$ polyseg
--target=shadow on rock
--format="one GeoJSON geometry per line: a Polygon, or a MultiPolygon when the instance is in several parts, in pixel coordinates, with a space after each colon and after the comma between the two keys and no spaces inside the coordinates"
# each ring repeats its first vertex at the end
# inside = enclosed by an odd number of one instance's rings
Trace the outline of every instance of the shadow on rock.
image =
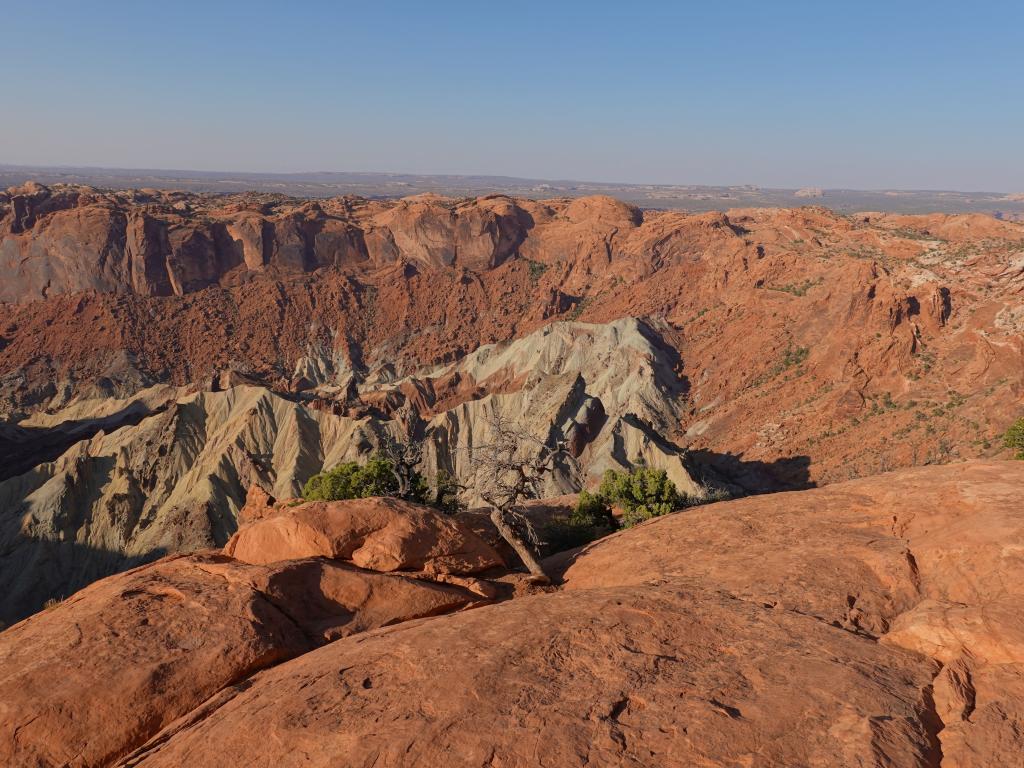
{"type": "Polygon", "coordinates": [[[0,424],[0,481],[23,474],[38,464],[55,460],[76,443],[90,439],[101,431],[110,432],[125,426],[135,426],[147,417],[165,409],[163,408],[151,409],[142,400],[136,400],[117,412],[101,418],[67,421],[53,427],[23,427],[11,424],[0,424]]]}
{"type": "Polygon", "coordinates": [[[155,549],[142,556],[126,556],[121,552],[96,547],[75,542],[38,539],[19,536],[10,548],[0,556],[0,631],[43,609],[53,602],[58,602],[97,580],[158,559],[168,553],[164,548],[155,549]]]}
{"type": "Polygon", "coordinates": [[[773,461],[743,460],[742,454],[720,453],[704,449],[688,450],[688,457],[697,471],[708,476],[712,480],[736,486],[747,494],[753,494],[782,491],[803,490],[817,486],[810,478],[811,457],[804,455],[780,458],[773,461]]]}

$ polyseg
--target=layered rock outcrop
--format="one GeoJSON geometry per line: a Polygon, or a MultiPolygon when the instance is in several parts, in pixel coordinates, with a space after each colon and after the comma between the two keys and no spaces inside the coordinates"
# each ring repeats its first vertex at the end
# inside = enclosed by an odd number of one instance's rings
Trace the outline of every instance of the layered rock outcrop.
{"type": "Polygon", "coordinates": [[[0,607],[0,620],[10,623],[41,607],[47,599],[63,597],[102,576],[165,553],[193,551],[223,545],[237,527],[235,516],[251,483],[262,483],[282,498],[296,495],[305,479],[323,467],[357,455],[368,446],[361,432],[366,424],[299,406],[264,389],[241,386],[220,392],[204,392],[183,397],[136,425],[97,435],[76,444],[58,458],[0,484],[0,589],[6,596],[0,607]]]}
{"type": "Polygon", "coordinates": [[[675,332],[662,335],[684,365],[689,388],[680,426],[693,447],[718,454],[720,467],[738,473],[769,469],[765,488],[836,480],[902,466],[997,453],[999,434],[1021,409],[1024,350],[1021,345],[1022,225],[982,216],[837,215],[822,208],[740,210],[696,215],[635,209],[607,198],[537,201],[495,197],[460,202],[431,196],[399,201],[366,201],[350,198],[311,202],[264,195],[217,196],[36,187],[5,196],[0,221],[8,306],[0,306],[0,411],[12,422],[84,397],[129,397],[153,383],[195,384],[232,369],[274,389],[307,391],[335,384],[331,407],[342,408],[351,381],[361,388],[450,365],[482,346],[522,337],[557,319],[665,321],[675,332]],[[109,229],[123,219],[168,232],[166,238],[109,229]],[[157,253],[153,267],[132,267],[120,248],[134,239],[131,253],[157,253]]]}
{"type": "MultiPolygon", "coordinates": [[[[604,325],[558,322],[520,340],[479,349],[456,364],[399,380],[368,383],[343,415],[323,409],[313,397],[328,398],[340,385],[325,384],[299,398],[287,399],[264,388],[242,384],[222,390],[185,394],[168,387],[120,404],[104,399],[66,407],[67,419],[84,426],[92,412],[96,433],[27,473],[0,482],[0,581],[10,596],[0,612],[0,620],[11,621],[98,578],[153,556],[223,545],[235,531],[248,487],[257,484],[280,499],[297,496],[309,476],[347,460],[366,458],[386,434],[410,440],[391,411],[397,403],[410,403],[424,422],[414,438],[425,445],[423,470],[429,477],[444,469],[472,490],[487,479],[476,476],[469,449],[490,441],[490,417],[499,413],[517,428],[543,439],[566,439],[584,474],[563,466],[545,481],[544,496],[578,491],[582,483],[595,484],[605,469],[647,465],[665,469],[680,491],[698,497],[704,492],[698,470],[671,437],[682,415],[678,400],[686,391],[675,353],[653,326],[630,319],[604,325]],[[107,433],[99,428],[111,423],[110,412],[152,415],[107,433]]],[[[290,528],[294,557],[329,553],[330,526],[305,524],[303,537],[290,528]]],[[[38,429],[63,421],[56,413],[27,420],[38,429]]],[[[245,533],[246,537],[286,524],[278,520],[245,533]]],[[[478,496],[470,491],[464,500],[474,504],[478,496]]]]}
{"type": "MultiPolygon", "coordinates": [[[[592,481],[604,469],[645,463],[666,469],[680,489],[699,494],[698,481],[717,477],[748,491],[800,488],[907,466],[1004,455],[1000,434],[1024,412],[1023,228],[983,216],[837,215],[823,208],[737,210],[702,215],[640,210],[608,198],[537,201],[495,197],[459,201],[430,196],[388,202],[343,198],[313,202],[266,195],[209,196],[145,191],[109,193],[85,188],[35,186],[0,196],[2,247],[12,304],[0,304],[0,478],[0,529],[6,560],[18,573],[61,569],[16,598],[34,606],[153,553],[224,544],[248,484],[256,479],[281,498],[296,494],[309,473],[370,452],[379,433],[399,431],[395,413],[412,409],[427,455],[426,474],[442,467],[466,481],[468,446],[487,439],[486,419],[498,412],[539,433],[568,438],[592,481]],[[227,395],[241,385],[261,389],[259,395],[227,395]]],[[[564,470],[549,478],[544,495],[570,493],[580,485],[564,470]]]]}
{"type": "Polygon", "coordinates": [[[485,269],[496,267],[515,253],[533,222],[529,212],[508,197],[496,196],[460,204],[433,195],[375,204],[349,198],[305,203],[270,195],[245,195],[236,202],[221,202],[215,198],[153,191],[101,192],[87,188],[63,187],[52,189],[32,183],[0,197],[0,267],[9,277],[0,288],[0,302],[18,302],[78,291],[96,291],[154,296],[185,295],[248,273],[269,270],[308,272],[324,267],[380,266],[402,260],[433,266],[485,269]]]}

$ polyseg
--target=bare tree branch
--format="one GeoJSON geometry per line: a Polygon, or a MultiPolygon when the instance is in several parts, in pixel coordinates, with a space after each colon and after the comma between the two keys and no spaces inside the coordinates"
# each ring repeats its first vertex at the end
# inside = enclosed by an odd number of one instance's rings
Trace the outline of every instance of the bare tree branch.
{"type": "Polygon", "coordinates": [[[468,449],[470,470],[474,478],[475,491],[491,508],[491,518],[502,537],[512,546],[530,571],[536,581],[546,583],[550,581],[537,559],[538,538],[529,520],[514,508],[520,501],[541,496],[544,477],[553,472],[562,461],[572,471],[578,471],[578,467],[564,440],[542,440],[530,433],[513,425],[500,413],[494,411],[487,421],[491,434],[491,442],[472,446],[468,449]]]}

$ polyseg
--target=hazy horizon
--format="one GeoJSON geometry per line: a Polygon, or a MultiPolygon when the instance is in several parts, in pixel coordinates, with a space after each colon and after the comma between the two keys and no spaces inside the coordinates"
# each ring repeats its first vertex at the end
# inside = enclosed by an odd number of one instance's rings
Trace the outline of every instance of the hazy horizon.
{"type": "Polygon", "coordinates": [[[394,171],[341,169],[265,171],[217,168],[204,169],[194,168],[125,167],[88,165],[11,163],[0,161],[0,171],[20,170],[29,173],[34,170],[80,172],[96,171],[123,174],[149,173],[182,175],[195,174],[219,177],[233,175],[266,178],[280,177],[307,178],[327,176],[410,177],[425,179],[436,178],[487,179],[558,184],[575,184],[617,187],[661,187],[727,189],[754,188],[785,191],[818,188],[824,191],[934,193],[1017,195],[1017,189],[898,188],[894,187],[861,188],[855,187],[827,187],[813,184],[801,186],[773,186],[750,182],[716,183],[682,181],[674,182],[632,182],[610,179],[537,177],[490,173],[473,173],[469,174],[445,172],[431,173],[418,173],[394,171]]]}
{"type": "Polygon", "coordinates": [[[856,10],[798,0],[772,5],[742,1],[714,7],[693,3],[647,3],[627,11],[619,4],[525,2],[510,9],[453,1],[440,7],[402,1],[363,6],[318,2],[289,7],[267,2],[135,4],[115,0],[99,5],[59,0],[46,6],[16,5],[4,13],[8,47],[3,77],[18,95],[17,108],[0,126],[0,161],[11,165],[269,174],[334,172],[506,177],[551,180],[599,180],[603,183],[871,190],[977,190],[1012,193],[1024,191],[1024,105],[1013,96],[1024,70],[1024,48],[1019,43],[1024,5],[993,1],[968,8],[953,2],[862,3],[856,10]]]}

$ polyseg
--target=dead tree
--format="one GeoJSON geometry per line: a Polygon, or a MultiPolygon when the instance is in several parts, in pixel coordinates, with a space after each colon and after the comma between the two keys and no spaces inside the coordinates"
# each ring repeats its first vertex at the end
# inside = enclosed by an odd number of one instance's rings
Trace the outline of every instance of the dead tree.
{"type": "Polygon", "coordinates": [[[495,413],[488,420],[492,434],[491,443],[469,447],[469,461],[474,480],[474,490],[490,507],[490,518],[500,535],[515,551],[529,571],[536,583],[551,583],[537,557],[539,542],[530,521],[515,508],[523,500],[539,497],[544,476],[554,471],[560,461],[575,468],[575,461],[563,441],[542,441],[531,434],[510,424],[499,414],[495,413]]]}
{"type": "Polygon", "coordinates": [[[405,440],[399,440],[387,432],[379,439],[379,453],[389,460],[392,466],[392,472],[398,487],[398,497],[408,499],[413,495],[419,474],[417,469],[423,460],[423,444],[415,439],[419,421],[417,412],[406,402],[395,411],[394,418],[405,434],[405,440]]]}

